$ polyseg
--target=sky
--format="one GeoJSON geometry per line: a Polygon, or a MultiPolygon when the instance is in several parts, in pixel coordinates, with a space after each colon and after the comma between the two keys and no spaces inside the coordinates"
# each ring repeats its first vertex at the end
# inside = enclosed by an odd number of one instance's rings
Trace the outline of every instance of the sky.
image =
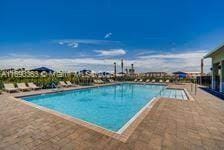
{"type": "MultiPolygon", "coordinates": [[[[91,69],[97,71],[113,71],[113,63],[117,62],[119,68],[120,63],[120,59],[124,59],[125,67],[130,68],[132,62],[138,72],[159,71],[173,72],[174,71],[200,71],[200,59],[208,52],[223,44],[224,38],[224,13],[223,9],[224,1],[220,0],[180,0],[140,0],[136,1],[128,0],[56,0],[40,0],[36,1],[26,0],[0,0],[0,68],[17,68],[24,67],[28,69],[44,66],[57,70],[70,71],[77,71],[83,69],[91,69]]],[[[210,60],[205,60],[205,69],[208,73],[210,66],[210,60]]]]}

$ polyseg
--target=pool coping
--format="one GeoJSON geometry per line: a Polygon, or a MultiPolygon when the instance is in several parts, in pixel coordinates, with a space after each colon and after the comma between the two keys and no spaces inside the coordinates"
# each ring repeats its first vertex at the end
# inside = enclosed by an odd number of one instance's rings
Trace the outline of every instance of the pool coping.
{"type": "MultiPolygon", "coordinates": [[[[162,97],[154,97],[132,117],[119,131],[115,132],[92,123],[73,117],[69,115],[65,114],[59,112],[36,104],[23,100],[22,97],[33,96],[37,95],[46,94],[56,93],[59,91],[49,91],[51,92],[34,94],[15,96],[10,96],[10,98],[19,102],[21,102],[28,105],[32,107],[48,113],[52,114],[69,121],[73,122],[77,124],[88,128],[100,133],[116,139],[122,142],[126,142],[130,136],[146,116],[160,98],[164,98],[162,97]]],[[[100,87],[101,86],[107,86],[116,84],[120,84],[125,83],[123,82],[118,82],[120,83],[116,83],[104,85],[91,86],[85,87],[80,87],[73,89],[66,89],[61,92],[84,89],[100,87]]],[[[186,89],[180,89],[185,91],[188,98],[190,101],[189,96],[190,94],[188,93],[186,89]]],[[[131,82],[124,82],[126,83],[130,83],[131,82]]],[[[179,89],[177,88],[171,88],[174,89],[179,89]]]]}

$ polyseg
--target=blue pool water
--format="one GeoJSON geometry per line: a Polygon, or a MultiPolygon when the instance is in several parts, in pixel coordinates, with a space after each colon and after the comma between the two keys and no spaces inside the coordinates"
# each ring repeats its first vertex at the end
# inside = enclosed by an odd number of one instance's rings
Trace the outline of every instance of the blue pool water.
{"type": "Polygon", "coordinates": [[[40,95],[22,98],[25,100],[33,103],[68,115],[91,123],[102,127],[116,132],[120,129],[139,111],[150,101],[155,97],[162,93],[160,92],[164,90],[165,86],[161,85],[149,85],[133,84],[123,83],[125,84],[120,84],[95,88],[81,89],[79,90],[67,91],[59,93],[40,95]]]}

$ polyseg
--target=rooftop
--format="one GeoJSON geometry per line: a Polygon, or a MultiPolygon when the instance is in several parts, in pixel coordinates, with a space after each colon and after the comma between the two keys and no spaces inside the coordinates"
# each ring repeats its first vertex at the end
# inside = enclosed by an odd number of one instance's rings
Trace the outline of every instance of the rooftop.
{"type": "Polygon", "coordinates": [[[216,54],[222,51],[224,51],[224,44],[222,45],[208,53],[208,54],[203,57],[205,58],[210,58],[214,56],[216,54]]]}

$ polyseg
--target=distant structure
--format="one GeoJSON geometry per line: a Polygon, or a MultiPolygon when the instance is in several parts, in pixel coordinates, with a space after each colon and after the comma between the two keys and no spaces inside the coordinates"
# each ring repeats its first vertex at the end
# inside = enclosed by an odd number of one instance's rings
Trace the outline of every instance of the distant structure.
{"type": "Polygon", "coordinates": [[[203,68],[204,64],[203,59],[201,59],[201,70],[200,81],[200,85],[202,85],[202,79],[204,72],[203,68]]]}
{"type": "Polygon", "coordinates": [[[18,68],[20,69],[16,69],[16,71],[25,71],[27,69],[23,68],[18,68]]]}
{"type": "Polygon", "coordinates": [[[135,73],[134,64],[131,64],[131,69],[129,69],[129,73],[130,75],[134,75],[135,73]]]}
{"type": "Polygon", "coordinates": [[[25,71],[27,69],[23,68],[19,68],[17,69],[11,68],[7,69],[1,69],[1,71],[7,71],[5,72],[14,71],[25,71]]]}
{"type": "Polygon", "coordinates": [[[116,78],[117,71],[116,66],[116,62],[114,62],[114,75],[116,78]]]}
{"type": "Polygon", "coordinates": [[[11,68],[7,69],[2,69],[1,71],[9,72],[10,71],[15,71],[15,69],[14,68],[11,68]]]}
{"type": "Polygon", "coordinates": [[[174,76],[177,78],[182,79],[187,78],[187,73],[180,71],[176,71],[178,72],[173,72],[174,76]]]}
{"type": "Polygon", "coordinates": [[[121,71],[122,75],[124,73],[123,66],[124,68],[123,59],[121,59],[121,60],[121,71]]]}
{"type": "Polygon", "coordinates": [[[187,73],[187,77],[190,78],[194,78],[194,79],[202,75],[203,76],[206,74],[199,72],[184,72],[187,73]]]}
{"type": "Polygon", "coordinates": [[[108,72],[99,72],[101,73],[97,73],[97,76],[100,78],[111,78],[112,76],[112,74],[108,72]]]}
{"type": "MultiPolygon", "coordinates": [[[[196,78],[201,76],[201,72],[185,72],[179,71],[177,72],[173,72],[174,76],[178,78],[185,78],[196,79],[196,78]]],[[[203,75],[205,75],[204,73],[203,75]]]]}
{"type": "Polygon", "coordinates": [[[116,74],[116,76],[121,77],[122,77],[126,74],[124,73],[120,72],[116,74]]]}
{"type": "Polygon", "coordinates": [[[125,72],[127,76],[128,74],[128,69],[126,67],[125,72]]]}
{"type": "Polygon", "coordinates": [[[167,76],[167,73],[165,72],[148,72],[144,73],[144,76],[149,77],[163,77],[167,76]]]}

